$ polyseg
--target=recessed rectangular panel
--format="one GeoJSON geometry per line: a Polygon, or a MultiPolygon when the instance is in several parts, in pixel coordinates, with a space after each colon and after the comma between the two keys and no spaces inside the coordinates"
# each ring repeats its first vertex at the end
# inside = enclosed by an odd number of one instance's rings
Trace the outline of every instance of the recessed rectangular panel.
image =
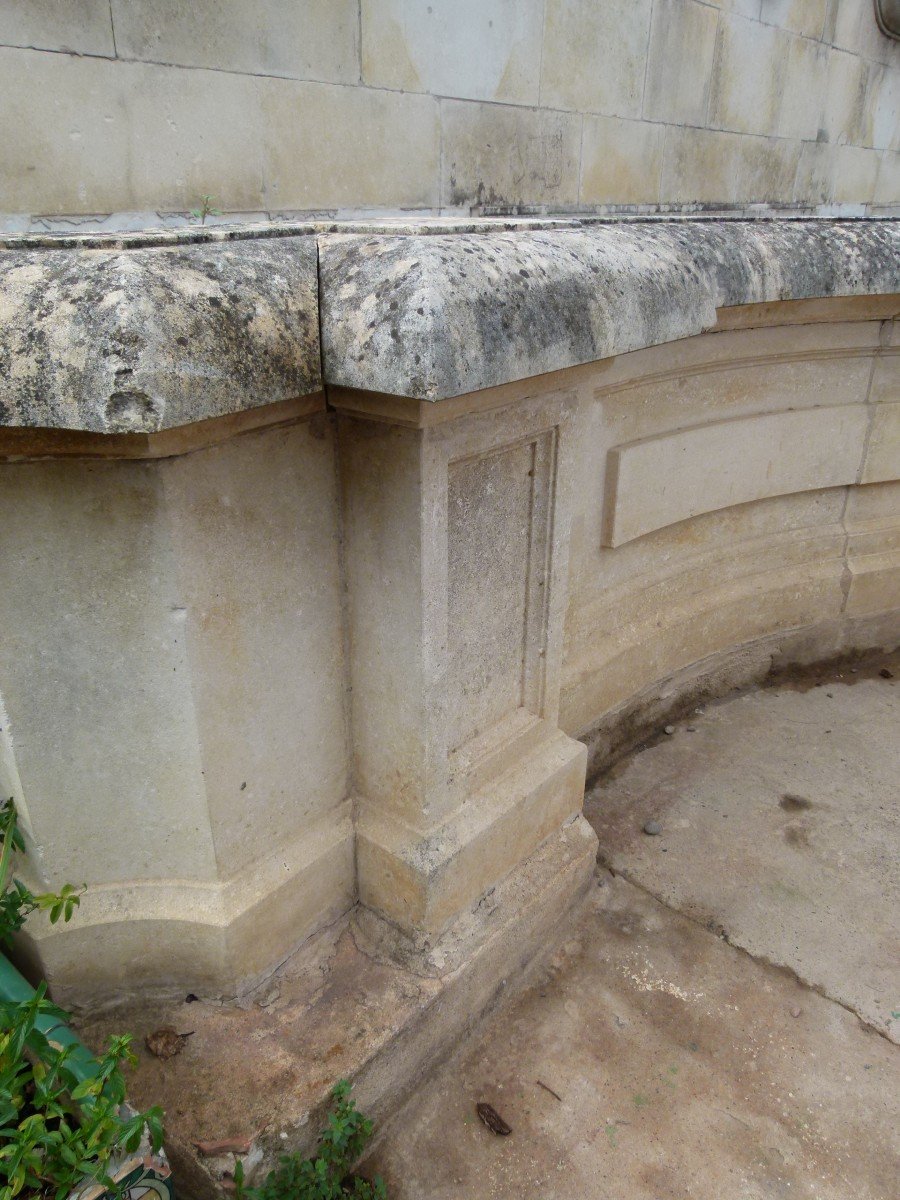
{"type": "Polygon", "coordinates": [[[604,519],[604,545],[615,547],[650,532],[700,514],[774,496],[855,483],[861,464],[869,415],[864,405],[851,404],[756,415],[681,429],[615,447],[609,452],[607,492],[604,519]]]}
{"type": "Polygon", "coordinates": [[[448,477],[448,695],[454,697],[449,709],[448,749],[456,749],[520,708],[540,714],[540,648],[544,634],[544,597],[547,575],[547,534],[550,511],[548,487],[552,466],[552,434],[547,434],[451,463],[448,477]]]}

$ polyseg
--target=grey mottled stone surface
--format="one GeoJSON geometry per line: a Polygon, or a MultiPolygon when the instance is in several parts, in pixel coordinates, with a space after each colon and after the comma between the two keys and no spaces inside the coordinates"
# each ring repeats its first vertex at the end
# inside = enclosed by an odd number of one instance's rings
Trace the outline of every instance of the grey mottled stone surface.
{"type": "Polygon", "coordinates": [[[321,386],[318,328],[315,238],[287,237],[283,239],[128,249],[41,249],[0,251],[0,424],[109,433],[154,432],[311,393],[321,386]]]}
{"type": "Polygon", "coordinates": [[[696,334],[715,324],[717,307],[766,301],[900,292],[900,222],[888,220],[816,220],[693,220],[599,223],[571,229],[417,236],[323,235],[319,239],[324,368],[328,383],[410,396],[433,401],[696,334]]]}
{"type": "Polygon", "coordinates": [[[434,401],[696,334],[714,324],[718,307],[776,300],[900,292],[900,222],[891,219],[825,220],[650,219],[625,221],[433,222],[390,224],[269,226],[80,238],[8,239],[0,253],[0,425],[113,433],[157,431],[313,393],[323,382],[434,401]]]}

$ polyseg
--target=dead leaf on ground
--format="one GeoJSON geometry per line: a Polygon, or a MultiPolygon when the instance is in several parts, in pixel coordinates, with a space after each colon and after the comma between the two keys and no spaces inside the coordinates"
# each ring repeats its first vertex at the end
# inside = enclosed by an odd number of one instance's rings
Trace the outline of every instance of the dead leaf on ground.
{"type": "Polygon", "coordinates": [[[511,1128],[489,1103],[479,1102],[475,1105],[477,1113],[482,1122],[495,1134],[499,1136],[508,1136],[512,1132],[511,1128]]]}
{"type": "Polygon", "coordinates": [[[173,1027],[163,1027],[145,1036],[145,1044],[149,1052],[159,1059],[166,1060],[175,1056],[181,1052],[189,1033],[179,1034],[173,1027]]]}

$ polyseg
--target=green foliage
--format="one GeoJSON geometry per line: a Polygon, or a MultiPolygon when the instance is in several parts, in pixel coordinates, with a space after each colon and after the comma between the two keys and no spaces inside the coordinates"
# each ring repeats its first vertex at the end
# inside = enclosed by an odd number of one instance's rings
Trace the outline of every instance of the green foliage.
{"type": "Polygon", "coordinates": [[[214,197],[208,194],[201,196],[199,207],[191,210],[190,215],[196,219],[200,220],[200,224],[205,224],[206,218],[211,215],[216,216],[222,215],[218,208],[213,207],[214,197]]]}
{"type": "MultiPolygon", "coordinates": [[[[162,1145],[162,1111],[157,1108],[125,1117],[121,1111],[125,1098],[124,1064],[135,1062],[128,1036],[113,1037],[89,1078],[73,1059],[76,1049],[72,1044],[60,1044],[53,1037],[54,1029],[68,1024],[68,1015],[47,999],[45,983],[28,999],[23,1001],[0,1000],[0,1200],[12,1200],[17,1196],[39,1196],[59,1200],[91,1180],[117,1191],[108,1169],[114,1155],[136,1151],[146,1128],[154,1151],[162,1145]]],[[[81,897],[69,884],[59,894],[34,895],[21,881],[10,881],[12,854],[23,846],[12,801],[0,804],[0,943],[7,943],[31,912],[45,910],[52,922],[69,920],[81,897]]]]}
{"type": "Polygon", "coordinates": [[[341,1079],[332,1090],[333,1105],[327,1124],[318,1141],[316,1157],[304,1160],[298,1153],[281,1156],[278,1165],[258,1188],[244,1188],[242,1163],[238,1162],[235,1177],[237,1188],[237,1200],[348,1200],[387,1200],[387,1192],[381,1178],[370,1181],[349,1173],[370,1139],[374,1123],[357,1111],[354,1101],[350,1097],[351,1083],[341,1079]]]}

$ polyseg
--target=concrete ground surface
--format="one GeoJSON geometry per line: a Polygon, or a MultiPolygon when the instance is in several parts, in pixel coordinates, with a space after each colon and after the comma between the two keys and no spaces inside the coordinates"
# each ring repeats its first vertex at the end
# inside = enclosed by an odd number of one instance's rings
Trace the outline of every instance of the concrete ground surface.
{"type": "Polygon", "coordinates": [[[898,944],[897,799],[900,786],[900,667],[894,655],[873,666],[842,670],[710,705],[619,764],[589,794],[585,810],[600,836],[601,861],[594,890],[557,955],[533,970],[529,985],[426,1083],[383,1132],[365,1168],[385,1177],[392,1200],[601,1200],[757,1200],[893,1200],[900,1192],[900,1073],[896,1046],[900,996],[898,944]],[[475,1114],[479,1100],[492,1104],[513,1130],[506,1138],[491,1133],[475,1114]],[[648,819],[660,823],[658,836],[641,831],[648,819]]]}

